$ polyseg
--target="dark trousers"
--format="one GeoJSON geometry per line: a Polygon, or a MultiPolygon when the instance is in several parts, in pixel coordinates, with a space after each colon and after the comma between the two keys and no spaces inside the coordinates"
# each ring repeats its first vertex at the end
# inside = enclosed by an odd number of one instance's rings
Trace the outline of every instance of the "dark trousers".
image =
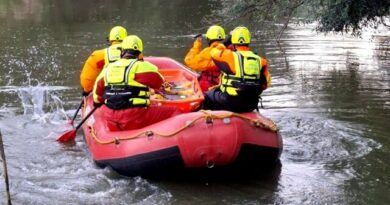
{"type": "Polygon", "coordinates": [[[219,88],[215,88],[207,92],[203,95],[205,95],[205,99],[202,105],[201,109],[210,110],[225,110],[238,113],[250,112],[256,109],[258,109],[259,97],[258,95],[245,95],[231,96],[226,93],[222,92],[219,88]]]}

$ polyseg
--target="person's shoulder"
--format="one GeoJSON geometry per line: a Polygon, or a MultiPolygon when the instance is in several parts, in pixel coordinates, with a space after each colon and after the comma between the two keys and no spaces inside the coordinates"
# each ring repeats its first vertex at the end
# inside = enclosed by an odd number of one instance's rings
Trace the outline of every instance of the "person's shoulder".
{"type": "Polygon", "coordinates": [[[159,68],[155,65],[147,61],[139,61],[143,63],[143,65],[151,68],[157,69],[159,68]]]}
{"type": "Polygon", "coordinates": [[[108,47],[106,47],[104,48],[97,49],[93,52],[101,53],[104,53],[105,51],[108,47]]]}
{"type": "Polygon", "coordinates": [[[111,48],[114,49],[120,49],[122,46],[122,44],[113,44],[103,49],[100,49],[104,51],[104,50],[111,49],[111,48]]]}
{"type": "Polygon", "coordinates": [[[224,44],[218,41],[213,42],[209,47],[212,48],[226,48],[224,44]]]}
{"type": "Polygon", "coordinates": [[[98,49],[93,51],[91,55],[92,56],[104,56],[104,53],[106,48],[102,48],[104,49],[98,49]]]}
{"type": "Polygon", "coordinates": [[[216,45],[213,47],[213,50],[229,50],[224,44],[220,43],[216,45]]]}
{"type": "Polygon", "coordinates": [[[110,62],[112,63],[107,64],[107,67],[114,67],[123,66],[130,63],[126,62],[129,60],[126,59],[120,59],[114,62],[110,62]]]}
{"type": "Polygon", "coordinates": [[[268,60],[264,57],[259,56],[261,60],[262,65],[268,65],[268,60]]]}
{"type": "Polygon", "coordinates": [[[216,55],[222,52],[223,51],[225,52],[226,51],[230,52],[231,50],[227,48],[221,43],[219,44],[217,44],[214,48],[213,46],[210,50],[211,55],[216,55]]]}

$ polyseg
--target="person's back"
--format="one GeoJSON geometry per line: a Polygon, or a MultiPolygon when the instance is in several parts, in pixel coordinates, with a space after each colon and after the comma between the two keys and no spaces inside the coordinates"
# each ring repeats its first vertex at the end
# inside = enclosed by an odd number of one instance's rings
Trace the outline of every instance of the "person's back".
{"type": "Polygon", "coordinates": [[[155,89],[159,89],[164,81],[163,76],[158,72],[158,68],[154,64],[137,59],[143,50],[142,40],[133,35],[125,38],[122,45],[122,59],[110,64],[105,68],[103,73],[99,76],[94,87],[94,101],[97,106],[104,103],[103,109],[107,120],[107,124],[110,130],[123,130],[140,128],[152,124],[180,113],[179,109],[170,107],[165,107],[150,105],[150,93],[149,88],[155,89]]]}
{"type": "Polygon", "coordinates": [[[270,75],[268,72],[268,65],[267,60],[253,53],[249,48],[250,38],[250,34],[247,28],[243,27],[238,27],[232,31],[232,43],[235,50],[234,52],[222,45],[220,45],[211,51],[211,56],[214,62],[222,72],[221,82],[218,87],[205,93],[205,100],[203,104],[203,109],[220,110],[227,110],[240,113],[252,111],[258,108],[259,98],[260,94],[270,85],[270,75]]]}
{"type": "MultiPolygon", "coordinates": [[[[119,110],[134,107],[145,107],[150,104],[149,95],[149,87],[155,89],[159,89],[164,79],[158,71],[157,67],[152,64],[151,63],[136,59],[128,59],[124,58],[112,63],[108,64],[103,73],[99,77],[97,81],[97,88],[105,88],[103,89],[97,89],[95,97],[99,96],[104,97],[105,103],[109,108],[119,110]],[[104,78],[104,83],[99,78],[104,78]]],[[[98,100],[102,102],[102,99],[98,100]]]]}
{"type": "Polygon", "coordinates": [[[106,64],[113,62],[120,59],[120,44],[127,35],[126,29],[120,26],[114,26],[110,31],[109,35],[107,39],[110,44],[110,46],[106,48],[93,51],[93,53],[89,56],[84,65],[81,72],[80,77],[80,83],[83,90],[83,95],[86,96],[91,92],[96,79],[106,64]]]}
{"type": "Polygon", "coordinates": [[[220,71],[218,69],[215,65],[211,58],[210,51],[217,46],[224,40],[225,36],[225,32],[223,28],[219,26],[216,25],[209,27],[206,33],[206,39],[208,42],[208,46],[202,50],[202,36],[197,37],[192,47],[186,55],[184,59],[185,65],[197,72],[200,72],[199,81],[202,91],[205,92],[211,87],[217,85],[219,82],[220,71]]]}

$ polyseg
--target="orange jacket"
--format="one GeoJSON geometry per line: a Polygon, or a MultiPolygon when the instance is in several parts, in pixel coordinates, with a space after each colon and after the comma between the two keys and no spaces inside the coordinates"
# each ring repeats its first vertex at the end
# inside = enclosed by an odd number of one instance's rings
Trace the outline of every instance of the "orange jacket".
{"type": "Polygon", "coordinates": [[[81,72],[80,79],[80,83],[85,93],[86,92],[91,92],[93,88],[95,80],[103,68],[104,66],[104,61],[105,49],[100,49],[102,50],[96,50],[90,55],[85,63],[81,72]]]}
{"type": "Polygon", "coordinates": [[[213,42],[209,47],[205,48],[202,51],[202,41],[199,37],[198,39],[196,39],[193,45],[193,46],[186,55],[184,60],[185,64],[193,70],[198,72],[205,71],[217,71],[218,69],[214,63],[211,58],[210,51],[221,43],[217,42],[213,42]]]}
{"type": "Polygon", "coordinates": [[[220,44],[219,42],[213,42],[210,46],[206,48],[201,51],[202,46],[202,42],[200,38],[199,38],[194,42],[193,46],[187,54],[185,58],[185,64],[193,70],[201,73],[198,79],[202,90],[204,92],[208,91],[210,87],[216,86],[219,82],[220,71],[219,70],[212,60],[210,53],[211,50],[220,44]]]}
{"type": "MultiPolygon", "coordinates": [[[[233,75],[236,74],[235,62],[234,60],[233,51],[227,48],[222,44],[221,44],[214,48],[211,52],[212,59],[216,62],[218,62],[219,68],[222,72],[233,75]]],[[[261,57],[261,62],[262,68],[261,72],[262,74],[260,79],[262,83],[262,89],[264,90],[270,86],[271,80],[271,76],[268,70],[268,61],[264,58],[261,57]]],[[[237,51],[248,51],[251,49],[247,46],[237,46],[235,47],[237,51]]]]}

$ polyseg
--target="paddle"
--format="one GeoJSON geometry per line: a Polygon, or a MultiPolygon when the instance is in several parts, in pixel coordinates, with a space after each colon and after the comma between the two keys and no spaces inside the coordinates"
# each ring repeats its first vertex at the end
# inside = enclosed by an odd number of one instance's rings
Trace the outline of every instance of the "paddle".
{"type": "Polygon", "coordinates": [[[200,34],[202,33],[198,34],[197,33],[194,37],[193,35],[193,39],[197,39],[199,37],[203,37],[204,34],[200,34]]]}
{"type": "Polygon", "coordinates": [[[72,120],[71,119],[68,123],[73,126],[74,121],[76,118],[79,111],[83,105],[84,103],[84,97],[81,102],[80,103],[80,104],[73,117],[72,120]]]}
{"type": "Polygon", "coordinates": [[[90,117],[99,106],[95,106],[86,116],[76,127],[77,128],[71,129],[73,130],[68,131],[59,137],[57,140],[58,141],[62,143],[62,142],[66,142],[71,141],[75,139],[77,130],[81,127],[86,120],[90,117]]]}

